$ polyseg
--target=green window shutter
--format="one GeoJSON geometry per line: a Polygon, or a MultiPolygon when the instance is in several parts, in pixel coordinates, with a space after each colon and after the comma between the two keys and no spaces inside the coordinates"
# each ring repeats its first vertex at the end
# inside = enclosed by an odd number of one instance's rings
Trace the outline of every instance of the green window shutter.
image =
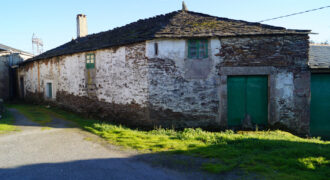
{"type": "Polygon", "coordinates": [[[208,56],[208,40],[188,40],[188,58],[193,59],[200,59],[207,58],[208,56]]]}
{"type": "Polygon", "coordinates": [[[95,68],[95,63],[90,63],[89,65],[90,67],[88,68],[92,69],[95,68]]]}
{"type": "Polygon", "coordinates": [[[86,65],[86,69],[89,69],[89,58],[90,58],[89,54],[86,54],[85,57],[86,63],[85,61],[86,65]]]}
{"type": "Polygon", "coordinates": [[[89,53],[91,54],[86,54],[86,58],[85,56],[86,60],[86,69],[91,69],[95,68],[95,54],[93,53],[89,53]]]}
{"type": "Polygon", "coordinates": [[[95,54],[90,54],[90,58],[91,56],[90,61],[90,68],[95,68],[95,54]]]}
{"type": "Polygon", "coordinates": [[[203,40],[199,40],[199,46],[198,50],[199,48],[198,52],[199,50],[199,54],[198,58],[200,59],[204,58],[204,49],[205,49],[204,45],[204,41],[203,40]]]}
{"type": "Polygon", "coordinates": [[[207,40],[200,40],[199,43],[200,44],[199,47],[199,54],[200,52],[199,57],[201,59],[209,57],[207,56],[208,54],[207,55],[208,51],[208,47],[207,40]]]}

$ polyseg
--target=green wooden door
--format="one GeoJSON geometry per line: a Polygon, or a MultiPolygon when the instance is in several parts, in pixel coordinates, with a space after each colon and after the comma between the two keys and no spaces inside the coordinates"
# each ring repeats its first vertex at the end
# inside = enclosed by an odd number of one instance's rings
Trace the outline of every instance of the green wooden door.
{"type": "Polygon", "coordinates": [[[316,136],[320,136],[326,138],[330,138],[330,74],[312,74],[311,81],[311,110],[310,127],[311,135],[316,136]]]}
{"type": "Polygon", "coordinates": [[[241,125],[241,121],[244,116],[246,112],[246,78],[241,76],[236,76],[234,77],[228,77],[227,82],[227,93],[228,97],[227,101],[228,107],[228,126],[237,126],[241,125]]]}
{"type": "Polygon", "coordinates": [[[228,106],[228,126],[240,126],[242,123],[242,121],[246,114],[250,115],[253,123],[260,125],[266,125],[268,120],[268,76],[229,76],[227,80],[227,84],[228,100],[227,98],[228,106]]]}

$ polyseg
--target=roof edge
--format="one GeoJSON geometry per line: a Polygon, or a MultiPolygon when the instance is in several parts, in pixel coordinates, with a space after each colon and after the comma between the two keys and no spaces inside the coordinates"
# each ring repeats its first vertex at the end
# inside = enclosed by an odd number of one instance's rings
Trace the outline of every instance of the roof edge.
{"type": "Polygon", "coordinates": [[[311,30],[307,30],[287,29],[283,27],[269,25],[256,22],[251,22],[240,20],[231,19],[223,17],[219,17],[197,12],[191,11],[186,11],[178,10],[165,14],[157,15],[152,17],[141,19],[127,24],[123,26],[113,28],[109,30],[96,33],[90,34],[84,37],[78,38],[63,44],[55,48],[49,50],[39,55],[22,62],[22,64],[38,60],[47,59],[60,56],[67,55],[71,55],[76,53],[80,53],[90,51],[115,47],[142,42],[154,39],[161,38],[180,38],[185,39],[183,38],[214,37],[212,36],[219,37],[234,37],[253,36],[257,36],[280,35],[307,35],[311,33],[311,30]],[[93,47],[82,49],[74,49],[67,52],[63,52],[55,53],[51,51],[63,51],[61,47],[74,41],[83,40],[81,41],[86,41],[90,38],[94,38],[108,32],[115,31],[126,26],[128,26],[138,22],[150,19],[164,16],[172,14],[180,13],[180,12],[193,14],[203,16],[215,18],[219,20],[234,22],[238,22],[245,23],[251,25],[255,25],[267,28],[271,28],[275,30],[286,30],[290,32],[283,33],[257,33],[237,34],[221,35],[213,34],[197,36],[173,36],[165,34],[159,35],[153,34],[155,35],[145,38],[138,39],[135,41],[118,43],[114,45],[108,45],[100,47],[93,47]]]}
{"type": "Polygon", "coordinates": [[[3,44],[0,44],[0,49],[3,49],[7,51],[14,51],[20,53],[22,53],[33,56],[34,55],[30,53],[25,51],[14,48],[11,47],[3,44]]]}

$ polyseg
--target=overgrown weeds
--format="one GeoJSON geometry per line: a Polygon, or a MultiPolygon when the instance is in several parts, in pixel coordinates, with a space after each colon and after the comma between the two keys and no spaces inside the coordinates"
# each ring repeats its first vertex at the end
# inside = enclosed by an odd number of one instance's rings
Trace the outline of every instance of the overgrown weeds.
{"type": "Polygon", "coordinates": [[[12,114],[11,114],[7,109],[3,115],[2,119],[0,119],[0,134],[6,133],[12,131],[17,131],[18,129],[17,127],[13,125],[14,121],[14,118],[12,114]]]}

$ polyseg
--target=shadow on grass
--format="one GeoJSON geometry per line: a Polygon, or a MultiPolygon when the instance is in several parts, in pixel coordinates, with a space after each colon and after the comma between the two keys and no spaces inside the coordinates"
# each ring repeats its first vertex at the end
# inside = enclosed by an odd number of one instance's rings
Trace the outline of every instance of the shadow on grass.
{"type": "Polygon", "coordinates": [[[203,168],[212,172],[223,171],[227,171],[231,169],[238,168],[242,169],[245,171],[259,173],[264,176],[274,178],[295,179],[297,176],[300,179],[326,179],[330,174],[330,144],[321,144],[306,142],[299,142],[283,140],[271,140],[247,138],[249,139],[231,140],[215,145],[211,145],[206,147],[193,149],[184,153],[187,154],[198,154],[198,156],[210,158],[216,158],[220,160],[220,163],[210,163],[203,168]]]}
{"type": "Polygon", "coordinates": [[[223,143],[194,148],[183,151],[174,151],[170,152],[140,155],[138,158],[152,164],[182,170],[205,170],[209,172],[226,176],[241,177],[255,179],[263,178],[270,179],[277,179],[281,178],[288,179],[327,179],[330,175],[330,144],[321,144],[305,142],[299,142],[283,140],[263,140],[250,138],[252,139],[233,140],[225,141],[220,139],[223,143]]]}

